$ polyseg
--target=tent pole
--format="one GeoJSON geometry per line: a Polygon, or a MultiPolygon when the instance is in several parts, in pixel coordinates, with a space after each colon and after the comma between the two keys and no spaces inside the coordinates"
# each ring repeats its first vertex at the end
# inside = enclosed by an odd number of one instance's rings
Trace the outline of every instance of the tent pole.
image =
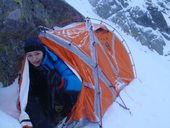
{"type": "Polygon", "coordinates": [[[101,90],[99,84],[99,74],[98,74],[99,72],[98,67],[99,69],[98,64],[98,62],[97,55],[95,47],[96,44],[93,31],[93,27],[91,23],[89,18],[86,18],[86,26],[88,30],[90,39],[90,47],[92,59],[93,63],[94,61],[93,70],[94,81],[95,89],[95,109],[96,119],[99,123],[99,128],[100,128],[104,127],[102,125],[102,116],[101,109],[102,111],[101,100],[101,90]]]}

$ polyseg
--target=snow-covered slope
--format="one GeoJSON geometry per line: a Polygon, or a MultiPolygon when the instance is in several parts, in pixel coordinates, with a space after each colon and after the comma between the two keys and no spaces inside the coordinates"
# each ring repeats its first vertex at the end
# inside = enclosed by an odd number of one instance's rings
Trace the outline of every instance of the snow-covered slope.
{"type": "Polygon", "coordinates": [[[16,105],[17,101],[18,97],[17,98],[18,94],[18,85],[17,78],[14,83],[10,86],[3,88],[4,87],[0,87],[0,128],[21,128],[19,121],[17,119],[19,116],[19,112],[17,108],[17,103],[16,105]]]}
{"type": "Polygon", "coordinates": [[[170,43],[170,28],[169,24],[170,20],[170,1],[166,0],[113,0],[89,0],[90,2],[93,6],[95,12],[102,17],[113,22],[114,23],[121,29],[126,33],[130,35],[140,42],[143,45],[147,46],[149,49],[157,51],[160,55],[170,54],[170,48],[168,51],[163,49],[167,44],[167,42],[170,43]]]}
{"type": "Polygon", "coordinates": [[[2,111],[0,111],[0,127],[3,128],[21,128],[21,126],[18,120],[14,118],[2,111]]]}

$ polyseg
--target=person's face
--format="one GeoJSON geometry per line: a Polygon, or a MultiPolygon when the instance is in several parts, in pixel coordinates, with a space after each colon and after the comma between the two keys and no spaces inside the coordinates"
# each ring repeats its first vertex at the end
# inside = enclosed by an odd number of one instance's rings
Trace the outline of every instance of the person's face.
{"type": "Polygon", "coordinates": [[[30,63],[36,67],[40,66],[41,63],[43,58],[43,52],[38,50],[36,51],[27,52],[26,55],[30,63]]]}

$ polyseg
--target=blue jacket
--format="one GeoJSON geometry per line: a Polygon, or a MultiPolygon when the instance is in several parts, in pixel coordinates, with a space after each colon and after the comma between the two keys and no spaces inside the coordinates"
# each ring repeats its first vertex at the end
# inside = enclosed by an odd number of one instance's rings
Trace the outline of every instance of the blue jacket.
{"type": "Polygon", "coordinates": [[[64,80],[64,90],[69,92],[80,91],[82,87],[82,83],[81,81],[70,69],[59,57],[52,52],[46,47],[45,46],[45,50],[46,52],[42,62],[43,67],[47,68],[49,71],[49,69],[52,70],[57,69],[61,75],[64,80]]]}

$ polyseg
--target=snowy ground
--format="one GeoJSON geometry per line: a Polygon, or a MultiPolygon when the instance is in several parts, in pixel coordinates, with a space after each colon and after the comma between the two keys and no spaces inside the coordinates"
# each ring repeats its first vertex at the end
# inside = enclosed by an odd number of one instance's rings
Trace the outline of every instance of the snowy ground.
{"type": "MultiPolygon", "coordinates": [[[[138,43],[132,38],[128,36],[121,32],[121,34],[127,42],[130,49],[131,50],[136,67],[137,74],[137,78],[127,87],[120,94],[127,106],[130,110],[132,114],[128,111],[119,106],[117,103],[113,103],[113,104],[105,114],[103,121],[103,128],[170,128],[170,122],[169,124],[170,114],[170,92],[169,94],[170,86],[170,82],[169,78],[170,74],[170,57],[160,56],[156,52],[148,50],[146,47],[142,46],[138,43]]],[[[101,19],[93,12],[91,7],[87,0],[66,0],[68,3],[78,10],[82,14],[86,17],[91,17],[101,19]]],[[[4,113],[0,110],[0,128],[20,128],[19,124],[17,120],[4,113]],[[11,124],[7,123],[11,121],[11,124]]],[[[117,102],[122,103],[118,97],[117,102]]]]}

